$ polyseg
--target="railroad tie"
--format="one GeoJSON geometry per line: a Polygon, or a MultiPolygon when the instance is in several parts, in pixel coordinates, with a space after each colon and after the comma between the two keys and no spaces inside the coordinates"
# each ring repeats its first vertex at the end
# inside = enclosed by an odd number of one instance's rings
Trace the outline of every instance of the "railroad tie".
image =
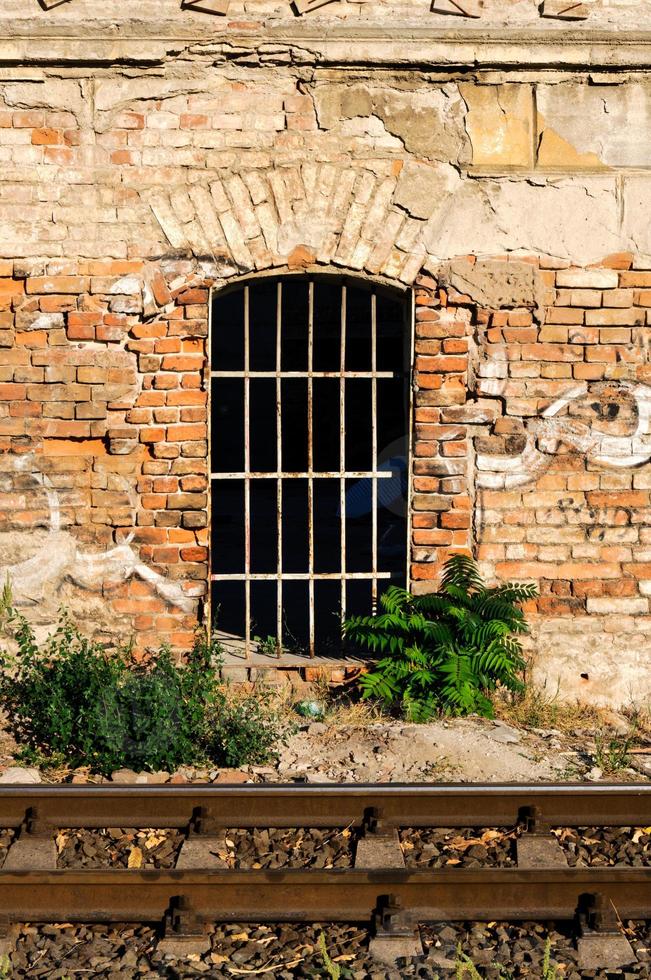
{"type": "MultiPolygon", "coordinates": [[[[395,968],[397,961],[423,955],[423,948],[418,927],[407,910],[403,910],[394,894],[378,896],[378,903],[373,919],[374,934],[369,945],[369,952],[378,962],[395,968]]],[[[404,869],[405,863],[397,828],[384,822],[381,809],[372,808],[365,813],[363,834],[357,842],[354,865],[355,869],[375,870],[404,869]]]]}
{"type": "Polygon", "coordinates": [[[219,826],[206,806],[195,807],[187,832],[187,836],[181,847],[175,866],[176,870],[207,869],[224,869],[228,867],[227,862],[218,855],[225,852],[224,829],[219,826]]]}
{"type": "Polygon", "coordinates": [[[622,924],[613,904],[601,893],[585,896],[584,906],[579,912],[578,918],[580,934],[577,940],[578,964],[581,969],[596,970],[606,965],[608,969],[616,969],[637,962],[633,948],[622,931],[622,924]]]}
{"type": "Polygon", "coordinates": [[[558,841],[551,832],[551,825],[544,821],[541,808],[536,806],[521,808],[520,819],[524,826],[524,833],[516,840],[516,856],[518,869],[526,869],[568,867],[566,856],[558,841]]]}
{"type": "Polygon", "coordinates": [[[9,849],[3,867],[7,871],[55,870],[57,865],[57,855],[56,846],[52,835],[53,829],[47,820],[42,818],[36,806],[31,806],[27,808],[16,839],[9,849]]]}

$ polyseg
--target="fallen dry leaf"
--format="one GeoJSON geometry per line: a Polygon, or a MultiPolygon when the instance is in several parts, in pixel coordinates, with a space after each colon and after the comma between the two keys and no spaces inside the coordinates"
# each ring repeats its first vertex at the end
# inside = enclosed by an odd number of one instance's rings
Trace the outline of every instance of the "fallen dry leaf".
{"type": "Polygon", "coordinates": [[[128,868],[133,869],[141,868],[143,864],[143,851],[138,847],[133,847],[129,853],[128,862],[128,868]]]}
{"type": "Polygon", "coordinates": [[[466,838],[458,836],[447,842],[447,846],[455,850],[464,851],[475,845],[482,845],[482,840],[478,838],[466,838]]]}
{"type": "Polygon", "coordinates": [[[487,830],[482,834],[481,839],[481,843],[486,844],[498,840],[504,839],[508,835],[501,832],[494,830],[487,830]]]}

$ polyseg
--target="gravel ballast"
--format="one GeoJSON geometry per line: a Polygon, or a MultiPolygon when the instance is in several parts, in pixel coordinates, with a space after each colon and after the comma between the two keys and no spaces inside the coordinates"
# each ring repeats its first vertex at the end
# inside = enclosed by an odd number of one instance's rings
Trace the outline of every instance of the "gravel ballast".
{"type": "Polygon", "coordinates": [[[95,830],[63,830],[56,835],[56,842],[58,855],[57,868],[134,868],[153,868],[169,870],[174,867],[185,836],[177,830],[107,828],[95,830]]]}
{"type": "Polygon", "coordinates": [[[405,861],[406,867],[427,867],[434,868],[453,867],[472,868],[485,866],[500,867],[515,866],[515,847],[516,831],[508,828],[401,828],[400,833],[400,841],[405,861]]]}
{"type": "Polygon", "coordinates": [[[471,958],[482,980],[541,980],[548,938],[551,945],[551,963],[561,980],[648,980],[651,930],[646,923],[625,923],[627,932],[640,962],[620,970],[579,970],[569,925],[557,927],[525,922],[517,925],[501,923],[459,924],[440,923],[424,926],[421,930],[425,951],[422,958],[399,962],[395,970],[379,966],[368,954],[368,929],[362,924],[295,924],[250,925],[239,923],[219,924],[211,934],[211,950],[179,959],[160,955],[154,928],[124,925],[87,927],[69,924],[22,928],[16,950],[9,956],[8,977],[59,980],[65,978],[98,977],[125,980],[151,980],[162,977],[178,980],[198,976],[210,978],[265,977],[271,980],[326,980],[329,975],[318,947],[322,932],[328,954],[341,971],[341,980],[401,980],[402,976],[428,980],[454,980],[457,976],[457,949],[471,958]]]}
{"type": "Polygon", "coordinates": [[[651,828],[586,826],[575,828],[557,828],[553,831],[565,853],[569,866],[611,866],[615,865],[640,866],[651,866],[651,828]]]}
{"type": "Polygon", "coordinates": [[[313,868],[317,869],[352,867],[356,833],[350,829],[282,828],[258,829],[241,829],[229,828],[225,832],[217,852],[230,868],[241,869],[313,868]]]}

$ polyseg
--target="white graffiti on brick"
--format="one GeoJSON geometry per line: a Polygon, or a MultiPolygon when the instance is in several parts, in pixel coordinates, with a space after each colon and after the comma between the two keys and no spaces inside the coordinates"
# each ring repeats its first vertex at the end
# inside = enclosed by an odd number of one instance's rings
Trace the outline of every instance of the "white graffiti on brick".
{"type": "Polygon", "coordinates": [[[627,436],[607,434],[593,430],[586,424],[570,418],[557,416],[569,405],[589,392],[587,383],[573,386],[542,413],[541,417],[528,423],[525,448],[518,455],[478,454],[476,458],[477,475],[476,485],[483,488],[508,489],[527,484],[535,480],[550,464],[553,456],[563,444],[585,455],[591,463],[612,468],[630,468],[646,464],[651,458],[651,388],[647,385],[622,382],[618,386],[619,390],[630,395],[634,402],[637,414],[637,424],[634,432],[627,436]]]}
{"type": "MultiPolygon", "coordinates": [[[[143,562],[131,546],[135,534],[131,531],[124,541],[100,553],[84,552],[70,532],[62,529],[60,500],[58,494],[46,476],[33,468],[32,457],[24,456],[15,463],[17,470],[25,472],[45,494],[48,506],[47,533],[41,546],[34,555],[22,561],[0,567],[0,582],[10,579],[14,600],[18,606],[39,603],[66,579],[89,591],[98,591],[127,580],[135,575],[145,581],[166,601],[187,613],[193,612],[201,591],[196,587],[185,590],[180,583],[172,582],[143,562]]],[[[131,497],[131,488],[126,490],[131,497]]]]}

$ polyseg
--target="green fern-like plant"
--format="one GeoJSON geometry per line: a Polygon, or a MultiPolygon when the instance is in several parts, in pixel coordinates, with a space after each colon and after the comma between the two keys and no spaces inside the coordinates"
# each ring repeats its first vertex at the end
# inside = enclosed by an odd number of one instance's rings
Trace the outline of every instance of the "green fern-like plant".
{"type": "Polygon", "coordinates": [[[525,665],[518,635],[528,633],[528,628],[520,603],[537,596],[536,585],[508,583],[489,588],[485,584],[473,559],[464,555],[454,555],[444,564],[439,592],[417,596],[404,589],[392,586],[380,598],[382,610],[378,615],[349,617],[344,626],[345,637],[380,658],[373,669],[359,678],[363,696],[379,699],[389,705],[401,705],[410,721],[424,721],[438,713],[461,715],[475,712],[490,718],[494,713],[489,695],[499,684],[512,691],[522,691],[521,673],[525,665]]]}

